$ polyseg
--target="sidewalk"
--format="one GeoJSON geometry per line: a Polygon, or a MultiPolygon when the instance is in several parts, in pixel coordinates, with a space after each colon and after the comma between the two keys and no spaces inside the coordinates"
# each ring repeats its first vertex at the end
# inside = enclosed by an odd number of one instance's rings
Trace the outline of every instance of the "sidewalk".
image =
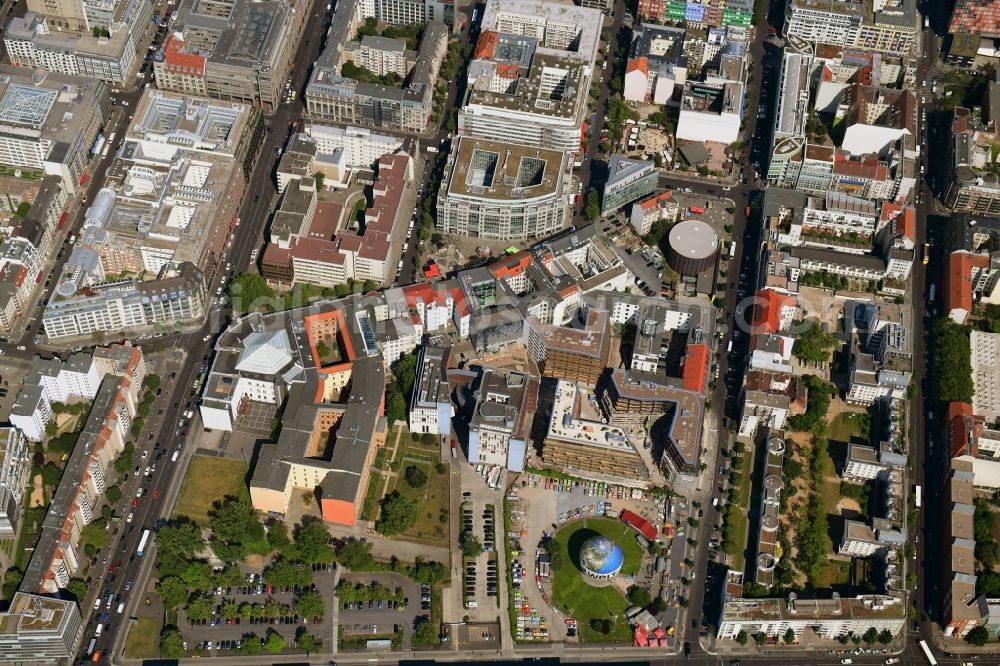
{"type": "Polygon", "coordinates": [[[799,636],[797,642],[788,646],[779,638],[777,643],[758,646],[751,637],[746,645],[740,645],[734,640],[727,639],[722,642],[713,636],[699,638],[700,645],[706,653],[724,658],[737,657],[759,658],[771,656],[785,658],[799,654],[815,655],[816,653],[840,655],[853,654],[858,648],[874,650],[875,654],[900,655],[906,648],[907,633],[903,630],[892,642],[886,645],[875,643],[870,646],[862,642],[859,646],[850,641],[845,645],[835,640],[819,638],[811,632],[799,636]],[[882,653],[883,648],[886,652],[882,653]]]}

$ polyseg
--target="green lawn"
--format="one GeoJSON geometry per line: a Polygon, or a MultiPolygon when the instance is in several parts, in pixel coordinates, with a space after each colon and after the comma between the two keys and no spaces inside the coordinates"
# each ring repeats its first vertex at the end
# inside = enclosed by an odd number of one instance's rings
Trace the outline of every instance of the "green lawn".
{"type": "Polygon", "coordinates": [[[438,544],[447,544],[449,524],[447,518],[450,494],[450,468],[446,465],[443,474],[437,471],[436,465],[440,458],[438,445],[426,446],[413,442],[404,434],[401,439],[393,465],[396,475],[388,491],[397,491],[405,497],[412,500],[420,509],[416,524],[400,536],[404,538],[438,544]],[[427,476],[427,482],[422,487],[413,488],[405,480],[405,469],[410,466],[415,466],[427,476]],[[441,515],[445,517],[442,523],[441,515]]]}
{"type": "Polygon", "coordinates": [[[630,603],[613,587],[596,587],[591,585],[578,568],[578,558],[579,550],[584,541],[597,534],[610,538],[623,550],[624,560],[621,575],[636,575],[641,564],[642,548],[635,538],[636,533],[623,523],[612,519],[591,518],[573,522],[560,529],[554,537],[562,554],[564,563],[553,575],[554,603],[565,612],[578,620],[581,639],[586,642],[627,642],[631,640],[631,631],[623,614],[630,603]],[[610,631],[606,635],[591,627],[591,620],[610,620],[610,631]]]}
{"type": "Polygon", "coordinates": [[[208,526],[208,512],[214,502],[228,495],[238,495],[248,492],[245,479],[249,468],[244,462],[212,456],[201,456],[195,455],[189,465],[174,512],[175,516],[186,515],[202,526],[208,526]]]}
{"type": "Polygon", "coordinates": [[[747,511],[749,507],[751,488],[751,477],[753,469],[753,456],[745,452],[740,467],[734,505],[730,509],[728,513],[728,519],[732,525],[734,541],[738,547],[733,555],[734,561],[732,566],[734,570],[742,571],[745,563],[744,553],[747,541],[748,522],[747,511]]]}
{"type": "Polygon", "coordinates": [[[378,501],[381,496],[384,476],[377,472],[371,473],[361,516],[363,520],[375,520],[378,515],[378,501]]]}
{"type": "Polygon", "coordinates": [[[124,649],[125,659],[139,659],[156,658],[158,654],[159,637],[160,629],[159,623],[155,618],[145,617],[139,617],[137,623],[129,628],[124,649]]]}
{"type": "Polygon", "coordinates": [[[845,412],[838,415],[830,424],[828,438],[831,441],[850,443],[856,439],[867,444],[870,434],[871,418],[866,414],[845,412]]]}

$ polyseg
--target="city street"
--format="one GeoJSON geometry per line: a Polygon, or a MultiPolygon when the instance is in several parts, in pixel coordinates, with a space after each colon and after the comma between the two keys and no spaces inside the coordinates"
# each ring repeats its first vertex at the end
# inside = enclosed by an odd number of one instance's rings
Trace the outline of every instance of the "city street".
{"type": "MultiPolygon", "coordinates": [[[[217,310],[198,331],[168,334],[152,339],[150,343],[187,350],[186,361],[177,365],[176,377],[162,376],[164,392],[153,406],[154,410],[165,409],[162,418],[150,419],[138,441],[148,449],[150,433],[164,455],[151,477],[129,475],[122,485],[125,501],[131,501],[140,485],[145,489],[138,505],[133,511],[136,529],[129,533],[126,525],[110,540],[108,565],[122,559],[122,568],[114,572],[114,581],[105,573],[105,564],[93,575],[106,581],[101,591],[102,599],[114,593],[116,607],[120,599],[127,604],[123,615],[109,618],[111,625],[103,631],[95,649],[119,655],[128,631],[108,631],[132,615],[133,604],[144,603],[156,547],[148,547],[143,557],[137,557],[135,552],[144,529],[153,528],[159,518],[169,515],[192,453],[184,448],[186,439],[172,431],[185,410],[194,407],[199,395],[191,390],[203,364],[209,361],[210,343],[203,339],[206,334],[214,335],[228,323],[228,310],[217,310]],[[169,463],[174,450],[182,451],[176,463],[169,463]]],[[[219,264],[229,260],[238,271],[249,263],[251,252],[262,245],[263,229],[275,190],[272,176],[277,147],[284,145],[291,133],[289,121],[302,116],[301,100],[281,107],[273,116],[264,118],[268,128],[258,159],[247,185],[247,193],[261,193],[260,197],[247,195],[240,210],[241,223],[233,232],[234,241],[228,255],[221,258],[219,264]]],[[[305,35],[295,60],[292,84],[300,89],[304,86],[309,64],[313,62],[318,52],[325,6],[318,2],[306,25],[305,35]]],[[[92,601],[88,600],[81,608],[85,618],[85,639],[80,649],[86,648],[104,610],[94,611],[92,601]]],[[[212,295],[230,276],[219,271],[207,289],[212,295]]],[[[89,197],[97,193],[99,177],[90,181],[89,197]]],[[[116,132],[120,138],[128,121],[123,117],[116,132]]],[[[142,446],[136,446],[136,465],[141,459],[142,446]]],[[[98,167],[103,171],[110,163],[110,156],[98,167]]],[[[82,222],[82,208],[73,227],[82,222]]],[[[21,344],[28,344],[31,333],[27,333],[21,344]]],[[[138,91],[131,94],[132,105],[139,95],[138,91]]]]}

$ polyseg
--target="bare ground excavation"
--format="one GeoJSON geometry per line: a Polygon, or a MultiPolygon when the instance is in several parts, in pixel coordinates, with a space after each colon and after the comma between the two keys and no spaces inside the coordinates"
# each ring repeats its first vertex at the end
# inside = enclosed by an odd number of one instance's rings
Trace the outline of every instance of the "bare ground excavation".
{"type": "MultiPolygon", "coordinates": [[[[857,412],[837,399],[832,401],[828,415],[827,435],[821,439],[811,433],[790,431],[785,434],[789,446],[784,468],[785,486],[788,490],[787,509],[781,513],[782,531],[791,550],[784,563],[792,569],[791,586],[803,586],[809,583],[816,588],[827,589],[849,584],[851,580],[851,560],[834,554],[834,546],[841,536],[844,519],[866,519],[867,503],[861,486],[842,483],[834,460],[843,456],[849,443],[868,443],[870,423],[867,413],[857,412]],[[822,545],[807,550],[815,553],[821,549],[827,554],[820,559],[803,550],[803,538],[822,545]]],[[[863,583],[864,571],[856,571],[855,582],[863,583]]]]}

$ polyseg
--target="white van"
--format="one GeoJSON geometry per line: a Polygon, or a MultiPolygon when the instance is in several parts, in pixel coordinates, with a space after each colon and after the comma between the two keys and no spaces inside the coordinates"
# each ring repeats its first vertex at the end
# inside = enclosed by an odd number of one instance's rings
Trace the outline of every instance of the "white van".
{"type": "Polygon", "coordinates": [[[101,600],[99,596],[95,601],[94,605],[94,609],[97,610],[99,609],[101,605],[101,600]]]}
{"type": "Polygon", "coordinates": [[[175,450],[171,458],[171,462],[176,462],[178,458],[179,454],[179,450],[175,450]]]}
{"type": "Polygon", "coordinates": [[[98,624],[96,628],[95,634],[95,638],[99,638],[101,635],[103,631],[104,625],[102,624],[98,624]]]}
{"type": "Polygon", "coordinates": [[[117,610],[117,614],[122,614],[125,606],[124,602],[120,602],[118,607],[117,610]]]}

